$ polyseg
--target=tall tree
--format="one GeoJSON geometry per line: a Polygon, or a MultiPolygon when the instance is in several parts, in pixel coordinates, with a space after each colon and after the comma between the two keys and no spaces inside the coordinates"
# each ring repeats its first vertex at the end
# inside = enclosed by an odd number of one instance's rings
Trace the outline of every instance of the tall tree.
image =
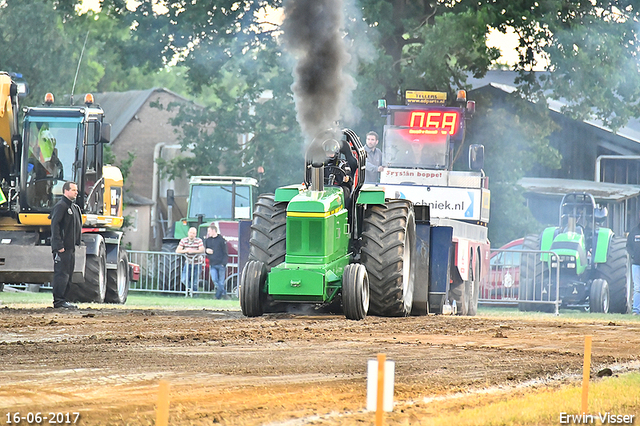
{"type": "Polygon", "coordinates": [[[515,2],[511,0],[449,1],[419,0],[361,0],[362,10],[377,57],[360,68],[357,100],[363,119],[355,124],[360,133],[373,129],[381,130],[383,122],[377,118],[375,99],[384,97],[391,103],[402,102],[401,95],[405,89],[448,90],[452,96],[458,88],[467,88],[468,75],[481,78],[497,57],[497,49],[486,48],[486,37],[491,27],[503,31],[513,27],[519,39],[519,62],[512,68],[520,73],[514,96],[529,101],[515,108],[516,115],[492,105],[487,98],[478,99],[478,112],[470,124],[467,143],[484,143],[487,149],[486,169],[493,189],[491,239],[501,243],[531,230],[532,222],[527,210],[521,208],[524,200],[516,181],[538,163],[550,168],[559,166],[559,153],[548,146],[548,136],[554,127],[546,111],[546,97],[564,100],[568,104],[563,112],[576,119],[598,119],[615,130],[640,113],[639,105],[640,75],[638,71],[638,33],[639,3],[627,0],[614,1],[552,0],[541,2],[515,2]],[[550,72],[540,76],[531,72],[540,56],[548,60],[550,72]]]}
{"type": "MultiPolygon", "coordinates": [[[[374,102],[383,96],[390,103],[400,102],[404,89],[448,90],[452,95],[458,88],[468,88],[467,76],[482,77],[499,55],[498,49],[486,47],[486,38],[491,27],[503,32],[512,27],[519,38],[519,61],[513,69],[520,72],[518,96],[534,103],[543,112],[548,95],[568,102],[565,112],[577,119],[596,118],[615,130],[640,113],[640,74],[638,70],[638,30],[639,6],[635,0],[548,0],[544,2],[501,0],[361,0],[356,7],[346,11],[349,21],[344,29],[353,51],[361,60],[357,73],[358,87],[352,98],[350,114],[344,114],[346,124],[363,134],[370,129],[380,130],[382,125],[374,102]],[[538,79],[531,71],[541,54],[549,60],[549,73],[538,79]]],[[[121,52],[130,52],[132,61],[153,68],[177,59],[186,67],[194,94],[210,86],[215,95],[205,123],[217,123],[213,139],[190,134],[190,143],[203,142],[202,154],[211,157],[208,163],[217,164],[217,158],[226,158],[227,170],[248,170],[255,165],[245,156],[224,154],[230,147],[221,142],[231,134],[245,133],[251,136],[247,152],[261,152],[252,143],[264,140],[281,147],[290,134],[279,135],[275,129],[270,140],[261,134],[284,122],[289,130],[293,111],[288,84],[278,84],[274,96],[283,108],[278,119],[259,121],[258,114],[275,110],[258,108],[261,91],[269,86],[267,66],[261,66],[260,72],[252,73],[249,64],[267,57],[276,57],[274,29],[256,24],[256,13],[268,6],[280,7],[280,0],[247,1],[217,0],[194,2],[186,0],[164,2],[166,9],[160,15],[151,0],[141,1],[135,10],[129,11],[121,0],[103,0],[108,14],[121,17],[133,30],[130,43],[121,52]]],[[[538,114],[509,121],[512,130],[522,136],[513,173],[506,173],[490,161],[487,168],[501,178],[492,180],[510,186],[535,160],[553,166],[558,154],[547,147],[544,136],[551,131],[549,119],[537,120],[538,114]]],[[[281,78],[293,68],[280,61],[272,61],[270,71],[281,78]]],[[[500,143],[492,139],[487,141],[498,154],[500,143]]],[[[489,106],[487,112],[499,115],[504,112],[489,106]]],[[[494,205],[498,210],[508,209],[508,205],[494,205]]]]}
{"type": "Polygon", "coordinates": [[[65,28],[61,16],[52,12],[52,8],[43,1],[20,2],[15,0],[0,3],[0,42],[3,46],[3,53],[0,59],[0,70],[22,74],[30,89],[30,96],[25,99],[25,104],[34,104],[41,103],[45,93],[49,91],[58,97],[70,93],[73,82],[75,67],[82,45],[74,45],[71,36],[65,28]]]}

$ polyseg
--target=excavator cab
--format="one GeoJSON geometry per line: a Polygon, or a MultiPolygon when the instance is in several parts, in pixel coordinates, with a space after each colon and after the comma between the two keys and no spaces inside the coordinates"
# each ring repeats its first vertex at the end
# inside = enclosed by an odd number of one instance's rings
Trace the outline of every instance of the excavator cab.
{"type": "Polygon", "coordinates": [[[21,212],[48,213],[62,196],[62,187],[65,181],[77,182],[79,189],[77,203],[85,213],[104,214],[102,191],[96,191],[96,184],[102,180],[103,166],[103,148],[97,145],[108,141],[108,136],[103,129],[109,126],[102,122],[102,109],[92,108],[88,103],[86,109],[65,109],[54,107],[52,95],[43,107],[27,108],[24,123],[22,158],[26,159],[22,165],[21,193],[26,195],[20,198],[20,208],[21,212]]]}

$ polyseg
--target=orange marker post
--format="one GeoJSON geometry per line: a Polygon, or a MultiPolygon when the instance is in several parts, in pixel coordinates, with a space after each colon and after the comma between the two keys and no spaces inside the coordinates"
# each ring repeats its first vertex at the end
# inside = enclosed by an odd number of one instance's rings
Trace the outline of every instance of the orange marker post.
{"type": "Polygon", "coordinates": [[[157,406],[157,413],[156,426],[168,426],[169,410],[169,385],[167,381],[161,380],[159,383],[158,399],[157,406]]]}
{"type": "Polygon", "coordinates": [[[376,426],[383,426],[383,418],[384,412],[383,405],[384,397],[383,399],[384,391],[384,375],[386,356],[385,354],[377,354],[378,370],[378,378],[377,393],[376,416],[376,426]]]}
{"type": "Polygon", "coordinates": [[[585,336],[584,355],[583,373],[582,390],[582,413],[585,414],[588,412],[588,390],[590,375],[591,350],[592,342],[592,336],[589,335],[585,336]]]}

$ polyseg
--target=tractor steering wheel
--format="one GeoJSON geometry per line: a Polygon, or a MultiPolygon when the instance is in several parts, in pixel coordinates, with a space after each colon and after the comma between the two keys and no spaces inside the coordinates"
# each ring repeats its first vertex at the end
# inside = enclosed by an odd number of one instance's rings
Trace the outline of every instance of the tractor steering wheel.
{"type": "Polygon", "coordinates": [[[333,165],[325,166],[325,185],[340,185],[348,181],[347,175],[346,171],[338,166],[333,165]],[[333,176],[333,182],[331,177],[333,176]]]}

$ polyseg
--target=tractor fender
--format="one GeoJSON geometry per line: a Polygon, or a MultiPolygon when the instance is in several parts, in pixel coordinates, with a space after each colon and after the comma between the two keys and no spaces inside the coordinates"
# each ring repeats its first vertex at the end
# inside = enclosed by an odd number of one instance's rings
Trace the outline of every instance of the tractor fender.
{"type": "Polygon", "coordinates": [[[593,256],[593,263],[606,263],[608,255],[608,251],[610,242],[613,237],[613,230],[606,228],[601,228],[597,230],[596,237],[596,241],[593,242],[594,251],[593,256]]]}
{"type": "Polygon", "coordinates": [[[550,251],[553,242],[558,233],[559,228],[555,227],[549,227],[544,230],[541,235],[540,242],[540,247],[536,248],[536,250],[550,251]]]}

